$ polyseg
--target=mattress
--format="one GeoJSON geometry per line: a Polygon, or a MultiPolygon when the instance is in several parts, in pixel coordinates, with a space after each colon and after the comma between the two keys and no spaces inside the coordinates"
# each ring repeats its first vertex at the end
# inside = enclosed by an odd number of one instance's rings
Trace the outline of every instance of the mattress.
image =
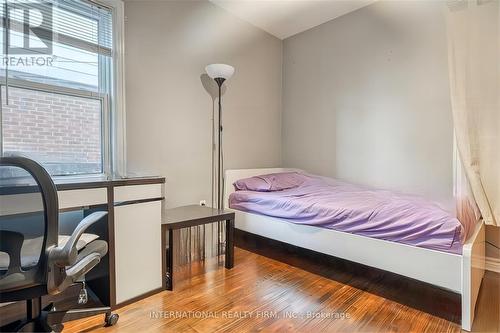
{"type": "Polygon", "coordinates": [[[306,175],[302,175],[304,180],[301,184],[295,187],[277,191],[265,191],[237,190],[229,196],[229,207],[237,210],[279,218],[293,223],[310,225],[424,248],[458,254],[462,253],[462,244],[467,236],[464,228],[458,219],[435,203],[420,197],[386,190],[376,189],[344,182],[329,178],[306,175]]]}

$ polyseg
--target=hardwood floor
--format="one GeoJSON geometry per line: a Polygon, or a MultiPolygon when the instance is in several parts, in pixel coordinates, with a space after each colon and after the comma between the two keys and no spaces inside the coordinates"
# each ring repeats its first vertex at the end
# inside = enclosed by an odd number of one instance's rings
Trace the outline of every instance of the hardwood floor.
{"type": "MultiPolygon", "coordinates": [[[[277,332],[460,332],[460,325],[430,313],[435,303],[440,307],[449,307],[454,318],[456,304],[446,305],[445,301],[455,302],[442,296],[436,298],[432,293],[413,294],[410,287],[410,297],[406,296],[404,287],[408,287],[407,282],[396,286],[396,292],[386,290],[385,278],[350,275],[338,270],[328,269],[320,274],[299,268],[299,259],[294,259],[293,266],[240,248],[235,248],[235,267],[231,270],[224,269],[223,262],[215,258],[204,263],[196,263],[177,272],[174,291],[165,291],[117,310],[120,315],[118,325],[103,328],[103,315],[67,323],[64,332],[254,332],[258,331],[277,332]],[[431,304],[430,311],[416,305],[431,304]]],[[[488,272],[479,296],[478,314],[473,328],[473,332],[500,332],[500,313],[499,309],[500,287],[500,275],[488,272]]]]}

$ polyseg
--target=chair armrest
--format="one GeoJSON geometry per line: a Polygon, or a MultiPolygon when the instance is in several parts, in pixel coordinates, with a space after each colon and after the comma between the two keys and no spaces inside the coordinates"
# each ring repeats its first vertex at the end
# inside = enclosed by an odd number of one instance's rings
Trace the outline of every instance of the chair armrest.
{"type": "Polygon", "coordinates": [[[102,218],[107,215],[107,212],[102,211],[98,212],[94,212],[86,217],[79,223],[64,247],[57,247],[52,249],[49,256],[50,256],[49,260],[56,265],[60,267],[71,266],[76,262],[78,251],[76,246],[79,239],[86,229],[98,221],[102,218]]]}
{"type": "Polygon", "coordinates": [[[101,256],[97,253],[92,253],[85,257],[80,261],[70,268],[66,270],[67,276],[71,279],[70,283],[73,283],[79,278],[87,273],[95,266],[100,262],[101,256]]]}

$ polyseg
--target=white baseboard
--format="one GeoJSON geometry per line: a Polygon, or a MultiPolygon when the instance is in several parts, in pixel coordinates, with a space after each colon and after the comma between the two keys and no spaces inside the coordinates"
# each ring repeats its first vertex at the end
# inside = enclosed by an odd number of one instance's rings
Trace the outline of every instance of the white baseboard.
{"type": "Polygon", "coordinates": [[[490,257],[486,257],[485,264],[485,269],[490,271],[500,273],[500,259],[490,257]]]}

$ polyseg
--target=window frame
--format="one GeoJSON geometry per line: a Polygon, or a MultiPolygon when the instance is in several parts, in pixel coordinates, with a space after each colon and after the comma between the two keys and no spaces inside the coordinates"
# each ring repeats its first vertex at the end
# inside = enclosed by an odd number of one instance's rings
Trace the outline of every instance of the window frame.
{"type": "MultiPolygon", "coordinates": [[[[103,118],[102,127],[103,138],[102,142],[103,146],[102,150],[103,158],[103,173],[99,174],[88,174],[57,176],[57,178],[78,177],[124,177],[127,175],[126,152],[126,106],[125,83],[125,65],[124,61],[125,53],[124,31],[125,23],[124,2],[121,0],[82,0],[84,1],[111,10],[112,16],[112,35],[113,41],[111,53],[112,69],[111,77],[113,81],[112,88],[113,101],[110,101],[111,96],[90,91],[81,90],[73,88],[56,86],[17,79],[9,78],[9,86],[16,81],[20,84],[19,88],[35,88],[48,89],[52,93],[58,93],[74,95],[78,97],[95,98],[103,98],[103,118]]],[[[2,129],[2,102],[0,93],[0,156],[3,156],[2,129]]],[[[5,86],[5,76],[0,76],[0,85],[5,86]]]]}

